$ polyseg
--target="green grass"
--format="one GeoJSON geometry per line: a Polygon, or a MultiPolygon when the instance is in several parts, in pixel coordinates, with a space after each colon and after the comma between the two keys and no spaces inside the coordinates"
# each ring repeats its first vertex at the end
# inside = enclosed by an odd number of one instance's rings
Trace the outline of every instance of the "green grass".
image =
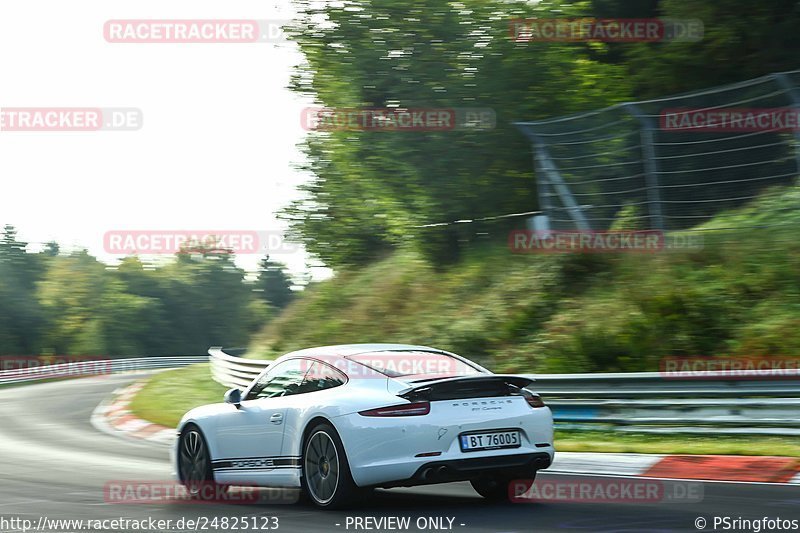
{"type": "Polygon", "coordinates": [[[665,435],[648,433],[619,433],[592,431],[557,430],[555,438],[556,451],[622,453],[682,454],[695,455],[760,455],[800,457],[800,447],[796,437],[768,436],[725,435],[715,436],[676,434],[665,435]]]}
{"type": "MultiPolygon", "coordinates": [[[[744,455],[772,455],[800,457],[800,447],[796,438],[772,436],[712,436],[639,434],[596,431],[556,430],[555,446],[558,451],[623,453],[697,454],[744,455]]],[[[155,374],[136,396],[131,405],[131,410],[141,418],[170,427],[175,427],[184,413],[193,407],[221,401],[225,388],[213,381],[207,363],[155,374]]]]}
{"type": "Polygon", "coordinates": [[[171,370],[159,373],[152,377],[141,391],[135,396],[130,405],[130,410],[136,415],[146,420],[169,427],[176,427],[184,413],[193,408],[205,404],[222,402],[226,388],[212,380],[210,374],[209,364],[199,364],[180,369],[171,370]]]}

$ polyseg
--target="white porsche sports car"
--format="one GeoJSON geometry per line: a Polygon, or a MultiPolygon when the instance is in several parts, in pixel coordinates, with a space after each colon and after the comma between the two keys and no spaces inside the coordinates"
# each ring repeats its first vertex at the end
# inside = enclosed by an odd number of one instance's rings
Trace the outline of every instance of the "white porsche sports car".
{"type": "Polygon", "coordinates": [[[225,403],[202,406],[187,412],[181,420],[173,455],[178,479],[194,494],[201,484],[302,488],[313,503],[322,508],[338,508],[352,501],[364,489],[469,481],[480,495],[493,500],[509,499],[508,486],[512,479],[534,480],[537,470],[549,467],[554,457],[552,415],[539,396],[528,389],[534,380],[520,376],[496,374],[453,353],[422,346],[391,344],[357,344],[314,348],[289,353],[276,360],[243,391],[234,388],[225,394],[225,403]]]}

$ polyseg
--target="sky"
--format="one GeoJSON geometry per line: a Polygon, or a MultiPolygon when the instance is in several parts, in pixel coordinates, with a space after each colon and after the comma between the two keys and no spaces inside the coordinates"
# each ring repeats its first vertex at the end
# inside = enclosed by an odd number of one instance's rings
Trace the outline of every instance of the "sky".
{"type": "MultiPolygon", "coordinates": [[[[103,236],[111,230],[217,230],[282,231],[286,226],[275,218],[276,212],[299,195],[295,187],[309,178],[291,167],[302,159],[297,146],[305,134],[300,122],[302,109],[313,104],[286,89],[292,66],[302,61],[295,44],[286,42],[171,44],[111,43],[104,40],[103,27],[108,20],[149,19],[231,19],[284,20],[293,16],[288,0],[272,1],[142,0],[135,2],[85,0],[77,3],[60,0],[2,0],[0,8],[0,108],[31,107],[135,108],[141,111],[143,126],[135,131],[62,132],[0,131],[0,224],[16,225],[20,238],[35,245],[55,239],[63,248],[83,247],[103,261],[112,263],[120,257],[104,251],[103,236]]],[[[306,270],[307,255],[301,251],[272,255],[297,274],[306,270]]],[[[261,255],[238,255],[239,266],[254,271],[261,255]]],[[[312,269],[313,276],[320,280],[330,275],[328,269],[312,269]]]]}

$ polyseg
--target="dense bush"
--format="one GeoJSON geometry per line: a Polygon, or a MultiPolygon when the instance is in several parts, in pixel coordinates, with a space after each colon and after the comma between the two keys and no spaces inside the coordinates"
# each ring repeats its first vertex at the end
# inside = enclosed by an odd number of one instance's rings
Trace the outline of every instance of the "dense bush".
{"type": "Polygon", "coordinates": [[[274,355],[283,351],[322,344],[383,341],[421,343],[449,349],[507,371],[573,372],[657,370],[660,357],[682,355],[796,355],[800,347],[800,247],[793,230],[800,217],[800,186],[774,190],[747,207],[721,215],[696,230],[705,236],[702,250],[676,250],[650,254],[615,254],[513,255],[505,245],[472,247],[460,263],[438,273],[414,252],[406,249],[361,270],[352,270],[309,288],[305,296],[261,332],[253,345],[256,355],[274,355]]]}

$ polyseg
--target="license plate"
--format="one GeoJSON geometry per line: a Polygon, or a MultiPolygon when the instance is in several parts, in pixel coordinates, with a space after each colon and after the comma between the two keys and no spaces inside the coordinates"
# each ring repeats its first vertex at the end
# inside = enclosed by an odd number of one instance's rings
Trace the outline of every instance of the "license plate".
{"type": "Polygon", "coordinates": [[[497,431],[477,432],[460,435],[460,444],[462,452],[467,452],[483,450],[509,448],[516,448],[521,446],[521,439],[518,430],[510,430],[508,431],[497,431]]]}

